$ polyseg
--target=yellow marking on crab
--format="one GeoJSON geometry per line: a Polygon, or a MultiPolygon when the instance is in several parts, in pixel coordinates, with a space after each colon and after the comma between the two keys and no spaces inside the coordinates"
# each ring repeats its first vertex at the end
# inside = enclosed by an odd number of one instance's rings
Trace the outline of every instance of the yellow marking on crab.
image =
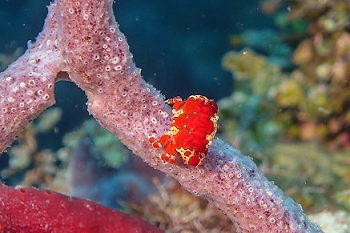
{"type": "Polygon", "coordinates": [[[171,126],[169,131],[170,135],[174,136],[178,134],[179,130],[177,127],[173,126],[171,126]]]}
{"type": "Polygon", "coordinates": [[[195,150],[186,149],[182,147],[178,148],[176,148],[176,151],[180,154],[182,158],[185,163],[186,164],[187,164],[189,160],[193,155],[194,157],[195,150]]]}
{"type": "Polygon", "coordinates": [[[184,113],[184,110],[182,109],[177,110],[173,109],[172,112],[173,118],[174,118],[178,117],[184,113]]]}

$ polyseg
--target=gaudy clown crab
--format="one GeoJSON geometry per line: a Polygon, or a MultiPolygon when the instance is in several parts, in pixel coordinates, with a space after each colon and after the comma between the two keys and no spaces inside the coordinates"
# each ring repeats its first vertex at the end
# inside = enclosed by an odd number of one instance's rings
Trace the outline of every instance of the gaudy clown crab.
{"type": "Polygon", "coordinates": [[[161,148],[166,145],[165,151],[161,156],[162,160],[175,164],[176,162],[176,156],[177,152],[181,156],[183,163],[193,166],[198,166],[206,156],[208,149],[214,138],[218,128],[218,107],[215,101],[211,100],[204,96],[200,95],[190,95],[186,101],[184,101],[179,97],[177,97],[167,100],[167,104],[173,104],[171,123],[169,131],[168,131],[157,140],[153,137],[149,137],[149,141],[153,146],[155,148],[161,148]]]}

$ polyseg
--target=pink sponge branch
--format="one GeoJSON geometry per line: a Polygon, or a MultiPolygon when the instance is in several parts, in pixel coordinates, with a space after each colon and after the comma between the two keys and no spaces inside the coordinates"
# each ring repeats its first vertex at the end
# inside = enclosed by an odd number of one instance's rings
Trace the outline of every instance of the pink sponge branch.
{"type": "MultiPolygon", "coordinates": [[[[49,7],[49,17],[41,35],[52,35],[39,44],[47,45],[49,40],[54,42],[58,38],[57,46],[61,52],[52,66],[53,58],[43,62],[46,66],[38,67],[38,76],[50,76],[46,73],[51,71],[52,76],[61,69],[68,72],[70,79],[86,92],[88,99],[88,110],[100,123],[104,127],[121,139],[132,151],[152,166],[175,178],[188,190],[194,194],[205,198],[212,202],[229,216],[237,228],[238,232],[322,232],[318,226],[309,221],[308,217],[303,212],[301,206],[295,203],[292,199],[285,197],[280,189],[266,179],[250,158],[243,155],[237,150],[218,139],[210,146],[208,155],[201,165],[197,167],[187,167],[179,162],[175,165],[163,163],[159,155],[164,151],[153,149],[148,140],[149,135],[158,137],[168,130],[171,116],[170,108],[165,104],[160,93],[142,79],[140,69],[135,67],[125,37],[119,30],[112,11],[112,0],[58,0],[49,7]]],[[[25,116],[30,109],[25,109],[24,114],[18,116],[19,110],[9,115],[12,111],[2,111],[4,117],[17,118],[19,122],[24,122],[20,129],[29,121],[25,116]]],[[[17,93],[13,94],[3,91],[3,103],[8,104],[9,97],[15,98],[17,104],[17,93]]],[[[18,76],[12,65],[7,71],[7,75],[18,76]]],[[[2,140],[8,145],[8,139],[12,139],[20,130],[19,130],[2,140]]],[[[36,116],[45,107],[37,107],[33,112],[32,117],[36,116]]],[[[37,88],[45,90],[46,83],[37,82],[37,88]]],[[[23,80],[28,83],[32,76],[26,75],[23,80]]],[[[25,86],[26,91],[30,90],[29,86],[25,86]]],[[[5,109],[10,110],[6,105],[5,109]]]]}
{"type": "Polygon", "coordinates": [[[57,31],[56,5],[52,4],[50,8],[43,32],[38,36],[37,40],[34,44],[28,43],[28,49],[24,54],[8,67],[5,71],[0,74],[0,153],[4,151],[27,125],[31,121],[39,115],[44,110],[55,103],[54,94],[54,86],[55,80],[63,62],[58,44],[57,31]]]}

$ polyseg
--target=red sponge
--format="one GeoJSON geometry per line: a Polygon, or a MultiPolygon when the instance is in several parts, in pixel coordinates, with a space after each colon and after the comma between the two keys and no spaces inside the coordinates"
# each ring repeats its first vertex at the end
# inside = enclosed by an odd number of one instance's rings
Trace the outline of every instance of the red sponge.
{"type": "Polygon", "coordinates": [[[33,188],[27,188],[19,187],[15,188],[6,186],[0,183],[0,232],[17,233],[51,233],[55,232],[74,233],[105,233],[157,233],[163,232],[138,217],[125,214],[108,208],[93,202],[74,197],[70,197],[47,190],[41,190],[33,188]]]}

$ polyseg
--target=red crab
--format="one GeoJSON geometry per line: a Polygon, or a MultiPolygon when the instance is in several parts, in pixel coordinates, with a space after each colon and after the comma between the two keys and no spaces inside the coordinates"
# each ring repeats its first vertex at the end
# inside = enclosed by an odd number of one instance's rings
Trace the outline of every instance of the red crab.
{"type": "Polygon", "coordinates": [[[160,148],[166,146],[165,152],[160,156],[164,161],[168,161],[174,165],[176,162],[176,153],[179,153],[182,159],[183,163],[193,166],[198,166],[206,156],[209,146],[214,138],[218,128],[217,122],[218,120],[218,107],[215,101],[211,100],[204,96],[200,95],[190,95],[186,101],[184,101],[179,97],[177,97],[167,100],[167,104],[173,104],[171,124],[169,130],[157,140],[153,137],[149,137],[149,141],[153,146],[155,148],[160,148]]]}

